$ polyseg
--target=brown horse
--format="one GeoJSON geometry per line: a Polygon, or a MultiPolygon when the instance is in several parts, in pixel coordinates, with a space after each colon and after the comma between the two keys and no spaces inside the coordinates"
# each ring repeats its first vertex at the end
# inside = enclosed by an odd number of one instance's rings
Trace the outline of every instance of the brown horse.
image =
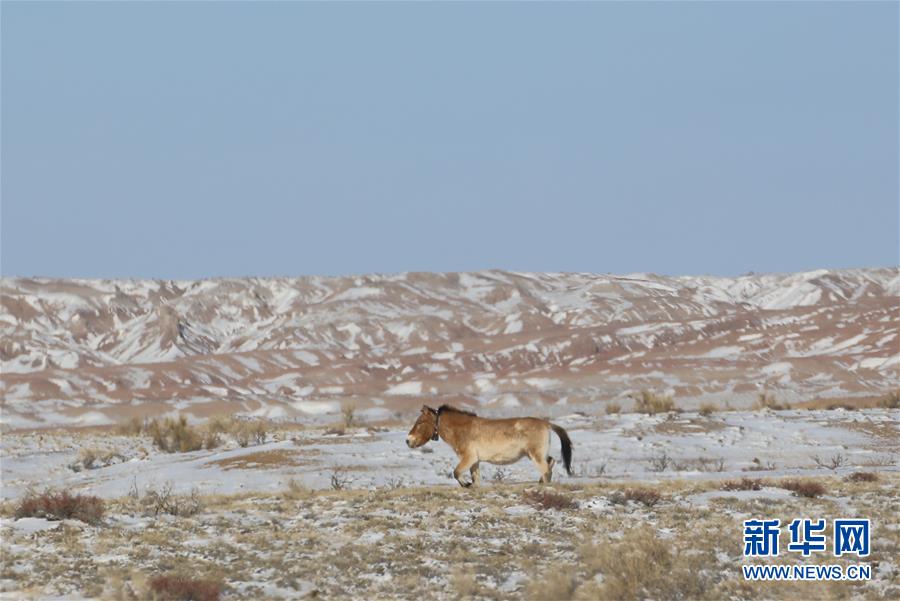
{"type": "Polygon", "coordinates": [[[484,461],[495,464],[512,464],[527,455],[535,464],[541,476],[540,483],[550,483],[554,461],[548,454],[551,428],[561,439],[564,466],[571,477],[572,443],[564,429],[545,420],[531,417],[506,419],[492,419],[482,418],[473,413],[444,405],[436,410],[423,405],[420,415],[407,436],[407,445],[411,448],[421,447],[430,440],[444,439],[461,459],[453,474],[462,487],[467,487],[480,482],[479,462],[484,461]],[[461,477],[465,469],[470,471],[472,481],[464,482],[461,477]]]}

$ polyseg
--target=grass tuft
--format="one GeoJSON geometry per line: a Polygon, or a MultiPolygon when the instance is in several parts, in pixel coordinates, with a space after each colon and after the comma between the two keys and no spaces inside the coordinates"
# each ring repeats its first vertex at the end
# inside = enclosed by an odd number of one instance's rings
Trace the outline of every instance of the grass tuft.
{"type": "Polygon", "coordinates": [[[669,395],[659,395],[649,390],[642,390],[639,395],[634,396],[636,403],[635,408],[637,412],[653,415],[659,413],[672,412],[677,410],[673,398],[669,395]]]}
{"type": "Polygon", "coordinates": [[[817,498],[827,492],[824,486],[820,483],[812,480],[796,479],[787,479],[775,483],[775,486],[792,491],[795,496],[807,498],[817,498]]]}
{"type": "Polygon", "coordinates": [[[162,451],[170,453],[195,451],[203,448],[204,436],[197,428],[189,424],[185,416],[180,415],[176,418],[153,419],[147,422],[145,430],[152,440],[154,445],[162,451]]]}
{"type": "Polygon", "coordinates": [[[726,491],[759,491],[762,487],[762,482],[758,479],[753,479],[745,477],[738,480],[727,480],[722,483],[721,490],[726,491]]]}
{"type": "Polygon", "coordinates": [[[895,409],[900,408],[900,390],[894,390],[889,393],[878,401],[878,406],[882,408],[895,409]]]}
{"type": "Polygon", "coordinates": [[[786,403],[780,403],[773,393],[761,392],[758,396],[756,405],[756,409],[761,410],[770,410],[774,411],[790,409],[790,405],[786,403]]]}
{"type": "Polygon", "coordinates": [[[720,409],[717,405],[713,403],[706,402],[701,404],[698,411],[700,415],[704,417],[708,417],[720,410],[720,409]]]}
{"type": "Polygon", "coordinates": [[[570,510],[578,508],[578,504],[569,496],[544,489],[540,490],[534,490],[526,492],[524,496],[527,502],[537,509],[542,510],[570,510]]]}
{"type": "Polygon", "coordinates": [[[154,601],[218,601],[220,597],[221,586],[219,582],[210,579],[196,578],[184,575],[174,574],[165,574],[151,578],[149,582],[149,591],[154,601]]]}
{"type": "Polygon", "coordinates": [[[849,482],[874,482],[879,480],[877,473],[871,472],[853,472],[844,479],[849,482]]]}
{"type": "Polygon", "coordinates": [[[630,502],[634,502],[642,504],[647,507],[652,507],[659,503],[662,497],[659,492],[650,488],[641,487],[637,487],[613,492],[609,497],[609,501],[613,504],[620,505],[624,505],[630,502]]]}

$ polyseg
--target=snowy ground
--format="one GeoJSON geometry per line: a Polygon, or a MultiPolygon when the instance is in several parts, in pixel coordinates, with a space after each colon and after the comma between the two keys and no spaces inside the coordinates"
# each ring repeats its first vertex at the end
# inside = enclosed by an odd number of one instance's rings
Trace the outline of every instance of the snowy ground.
{"type": "MultiPolygon", "coordinates": [[[[458,460],[446,443],[431,443],[415,451],[405,446],[406,429],[396,428],[381,432],[357,427],[341,435],[322,430],[279,429],[274,423],[265,443],[242,448],[232,443],[216,449],[170,454],[157,451],[147,438],[114,435],[109,432],[36,432],[24,435],[6,435],[2,442],[3,470],[2,499],[17,499],[28,487],[55,486],[108,498],[126,495],[132,488],[173,482],[176,493],[187,493],[194,489],[203,494],[231,494],[249,491],[278,492],[292,479],[312,489],[330,488],[332,475],[339,472],[352,488],[374,489],[392,485],[422,486],[452,483],[450,473],[458,460]],[[117,454],[113,464],[99,469],[72,469],[84,447],[117,454]]],[[[568,430],[574,443],[574,479],[558,469],[555,478],[562,482],[619,479],[637,480],[731,478],[755,470],[772,477],[818,474],[835,459],[837,474],[873,466],[895,471],[900,456],[899,411],[893,410],[837,411],[789,411],[723,412],[704,417],[694,413],[646,415],[633,413],[612,415],[571,414],[553,419],[568,430]]],[[[489,481],[496,477],[515,482],[528,482],[538,479],[534,467],[525,460],[511,466],[482,466],[483,477],[489,481]]],[[[550,449],[559,457],[559,441],[553,436],[550,449]]]]}
{"type": "MultiPolygon", "coordinates": [[[[541,510],[530,495],[537,490],[535,469],[526,461],[507,467],[482,466],[482,490],[461,489],[448,477],[456,459],[445,443],[431,443],[417,451],[404,445],[407,425],[384,428],[354,427],[343,434],[270,423],[266,443],[239,448],[231,439],[219,448],[186,453],[162,454],[147,437],[117,435],[109,431],[40,431],[2,436],[2,516],[3,560],[0,581],[1,598],[129,598],[129,591],[142,591],[150,574],[185,569],[223,581],[225,598],[381,598],[385,597],[591,599],[635,596],[657,598],[830,598],[896,598],[900,593],[900,531],[897,527],[900,447],[900,411],[868,408],[860,411],[778,411],[660,414],[568,414],[553,419],[568,430],[575,446],[574,478],[557,470],[551,490],[572,502],[568,508],[541,510]],[[749,517],[870,517],[874,523],[871,583],[751,585],[740,580],[740,521],[749,517]],[[17,502],[28,490],[48,487],[101,496],[109,505],[101,526],[12,517],[17,502]],[[171,486],[174,495],[193,496],[197,508],[182,515],[154,514],[139,499],[171,486]],[[825,484],[827,492],[817,499],[798,498],[778,485],[786,478],[808,477],[825,484]],[[642,574],[634,585],[618,555],[664,569],[670,576],[642,574]],[[616,500],[630,487],[651,488],[662,496],[653,506],[616,500]],[[721,491],[723,482],[743,478],[761,479],[760,490],[721,491]],[[877,474],[876,482],[852,483],[846,478],[859,470],[877,474]],[[84,468],[84,448],[106,458],[84,468]]],[[[551,449],[558,458],[560,445],[554,436],[551,449]]]]}

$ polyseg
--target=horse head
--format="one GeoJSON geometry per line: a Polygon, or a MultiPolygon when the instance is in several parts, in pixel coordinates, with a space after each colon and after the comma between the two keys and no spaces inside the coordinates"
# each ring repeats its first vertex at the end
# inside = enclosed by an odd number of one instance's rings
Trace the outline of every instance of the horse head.
{"type": "Polygon", "coordinates": [[[437,429],[438,411],[427,406],[423,405],[419,416],[408,434],[406,441],[407,445],[411,448],[417,448],[424,445],[430,440],[436,439],[437,429]]]}

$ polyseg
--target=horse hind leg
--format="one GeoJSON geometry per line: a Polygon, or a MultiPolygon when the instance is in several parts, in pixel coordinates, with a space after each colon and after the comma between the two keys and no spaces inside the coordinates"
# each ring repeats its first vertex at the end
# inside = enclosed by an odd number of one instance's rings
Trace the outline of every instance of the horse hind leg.
{"type": "Polygon", "coordinates": [[[480,468],[480,463],[476,461],[469,469],[472,481],[472,485],[479,486],[481,481],[480,468]]]}
{"type": "Polygon", "coordinates": [[[554,458],[547,456],[546,460],[548,467],[546,474],[546,482],[549,483],[552,478],[552,472],[556,462],[554,458]]]}
{"type": "Polygon", "coordinates": [[[549,462],[553,459],[542,454],[540,455],[529,455],[541,475],[539,482],[541,484],[548,484],[551,480],[551,476],[552,464],[549,462]]]}

